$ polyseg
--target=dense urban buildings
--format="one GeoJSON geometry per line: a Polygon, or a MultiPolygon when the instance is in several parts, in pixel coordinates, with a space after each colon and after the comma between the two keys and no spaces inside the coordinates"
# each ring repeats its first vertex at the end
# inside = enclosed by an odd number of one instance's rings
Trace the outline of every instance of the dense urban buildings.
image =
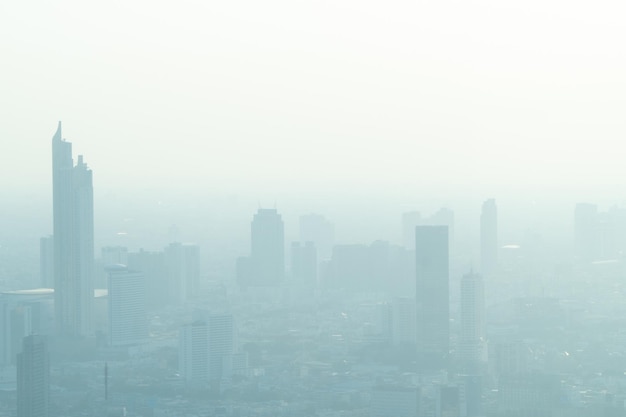
{"type": "Polygon", "coordinates": [[[389,237],[362,221],[358,226],[364,235],[345,233],[334,243],[334,227],[324,216],[259,208],[250,225],[245,219],[256,204],[228,213],[236,220],[232,240],[194,217],[184,227],[170,226],[187,214],[187,206],[177,214],[155,197],[141,214],[148,226],[139,227],[126,203],[104,229],[106,245],[97,246],[98,259],[93,260],[93,209],[90,172],[80,158],[74,166],[70,144],[60,139],[60,129],[54,140],[54,236],[41,238],[41,229],[29,243],[33,252],[39,248],[39,264],[28,258],[29,274],[14,266],[4,241],[0,241],[0,397],[0,415],[119,416],[216,415],[227,417],[317,416],[322,417],[405,416],[417,417],[624,416],[624,335],[624,254],[626,250],[626,210],[614,205],[605,211],[599,205],[579,204],[563,222],[567,233],[554,240],[537,218],[500,228],[495,198],[469,207],[439,209],[427,217],[414,210],[403,215],[403,235],[393,231],[400,209],[388,215],[389,237]],[[87,285],[93,288],[89,302],[80,299],[87,285]],[[161,223],[149,217],[150,210],[161,211],[161,223]],[[192,237],[198,244],[179,243],[192,237]],[[473,267],[480,253],[480,268],[473,267]],[[90,263],[92,274],[83,274],[90,263]]]}

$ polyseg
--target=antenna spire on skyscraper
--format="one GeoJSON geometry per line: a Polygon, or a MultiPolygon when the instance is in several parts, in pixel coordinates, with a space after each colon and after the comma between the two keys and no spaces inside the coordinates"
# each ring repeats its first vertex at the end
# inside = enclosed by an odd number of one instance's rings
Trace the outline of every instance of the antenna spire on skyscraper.
{"type": "Polygon", "coordinates": [[[53,140],[58,140],[58,141],[62,140],[62,122],[58,120],[58,124],[57,129],[53,137],[53,140]]]}

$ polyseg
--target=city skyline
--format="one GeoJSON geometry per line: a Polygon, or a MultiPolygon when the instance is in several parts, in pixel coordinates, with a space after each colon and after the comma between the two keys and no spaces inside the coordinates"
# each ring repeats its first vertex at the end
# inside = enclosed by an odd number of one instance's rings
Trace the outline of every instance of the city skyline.
{"type": "Polygon", "coordinates": [[[626,36],[626,2],[576,3],[563,0],[317,1],[264,0],[88,3],[72,0],[1,3],[0,8],[1,96],[3,155],[0,180],[0,417],[154,417],[177,416],[277,417],[626,417],[626,166],[623,162],[626,55],[620,53],[626,36]]]}

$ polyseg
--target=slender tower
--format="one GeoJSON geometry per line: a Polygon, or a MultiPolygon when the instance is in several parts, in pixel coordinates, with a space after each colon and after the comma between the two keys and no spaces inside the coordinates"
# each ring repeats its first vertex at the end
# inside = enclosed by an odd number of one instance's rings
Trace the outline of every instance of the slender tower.
{"type": "Polygon", "coordinates": [[[259,209],[255,215],[251,224],[251,259],[254,270],[254,274],[253,285],[264,286],[278,285],[283,281],[284,275],[284,226],[281,216],[276,209],[259,209]]]}
{"type": "Polygon", "coordinates": [[[91,334],[93,289],[93,199],[92,172],[83,161],[82,155],[78,157],[78,163],[74,166],[72,156],[72,144],[62,139],[61,122],[59,122],[57,130],[52,140],[53,165],[53,214],[55,312],[58,334],[67,337],[79,337],[91,334]]]}
{"type": "Polygon", "coordinates": [[[480,374],[486,365],[486,332],[484,287],[483,278],[479,275],[472,272],[464,275],[461,281],[461,325],[458,344],[458,351],[461,368],[464,372],[472,374],[480,374]]]}
{"type": "Polygon", "coordinates": [[[483,202],[480,220],[481,240],[481,271],[484,276],[490,277],[496,270],[498,262],[498,220],[496,203],[494,199],[489,199],[483,202]]]}

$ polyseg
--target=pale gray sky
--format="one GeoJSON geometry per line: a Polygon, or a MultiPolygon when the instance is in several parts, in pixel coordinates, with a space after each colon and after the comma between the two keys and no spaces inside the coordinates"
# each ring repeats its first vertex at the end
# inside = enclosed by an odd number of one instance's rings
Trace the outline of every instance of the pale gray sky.
{"type": "Polygon", "coordinates": [[[95,185],[101,189],[181,184],[211,190],[280,188],[303,184],[323,188],[357,184],[373,190],[406,185],[453,185],[502,184],[591,186],[605,184],[620,190],[626,176],[624,157],[626,126],[626,56],[624,51],[626,3],[619,1],[492,0],[474,1],[276,1],[125,1],[91,2],[62,0],[58,1],[5,1],[0,4],[0,137],[2,141],[0,184],[4,190],[20,185],[50,189],[50,142],[58,120],[63,120],[65,136],[93,169],[95,185]]]}

